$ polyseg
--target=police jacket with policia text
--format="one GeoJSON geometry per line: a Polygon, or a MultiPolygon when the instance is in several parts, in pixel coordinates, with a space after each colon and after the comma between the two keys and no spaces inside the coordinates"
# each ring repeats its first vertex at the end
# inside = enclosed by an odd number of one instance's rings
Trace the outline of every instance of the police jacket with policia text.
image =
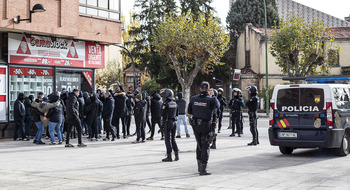
{"type": "Polygon", "coordinates": [[[171,120],[175,121],[177,117],[179,114],[179,110],[177,105],[176,102],[168,99],[163,103],[161,113],[163,121],[164,122],[170,120],[171,120]]]}
{"type": "Polygon", "coordinates": [[[247,106],[249,110],[247,111],[252,112],[256,112],[258,108],[258,106],[259,98],[256,96],[251,97],[246,103],[246,107],[247,106]]]}
{"type": "Polygon", "coordinates": [[[193,119],[200,119],[204,121],[205,122],[211,122],[213,118],[213,113],[215,110],[215,108],[219,108],[220,104],[219,106],[218,100],[217,102],[215,98],[208,96],[210,95],[206,92],[201,92],[199,95],[192,97],[188,106],[188,114],[192,114],[193,115],[193,119]]]}
{"type": "Polygon", "coordinates": [[[244,107],[244,103],[243,98],[239,97],[235,97],[231,99],[228,106],[229,106],[230,110],[233,111],[239,112],[243,109],[241,108],[244,107]]]}

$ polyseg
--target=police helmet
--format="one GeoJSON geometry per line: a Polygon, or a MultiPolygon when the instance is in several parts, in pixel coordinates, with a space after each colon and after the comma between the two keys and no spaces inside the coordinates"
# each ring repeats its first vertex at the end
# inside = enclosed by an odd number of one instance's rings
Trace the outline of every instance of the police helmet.
{"type": "Polygon", "coordinates": [[[221,92],[223,93],[224,92],[223,88],[218,88],[219,89],[216,91],[221,92]]]}
{"type": "Polygon", "coordinates": [[[163,96],[166,100],[167,99],[173,100],[173,96],[174,94],[172,90],[171,89],[167,89],[163,92],[163,96]]]}
{"type": "Polygon", "coordinates": [[[213,94],[216,98],[218,95],[218,91],[215,89],[213,89],[213,94]]]}
{"type": "Polygon", "coordinates": [[[249,87],[248,85],[247,90],[250,90],[251,94],[252,95],[256,95],[257,93],[257,87],[253,85],[250,86],[249,87]]]}
{"type": "Polygon", "coordinates": [[[233,90],[233,94],[235,92],[237,92],[239,96],[242,92],[239,88],[234,88],[233,90]]]}

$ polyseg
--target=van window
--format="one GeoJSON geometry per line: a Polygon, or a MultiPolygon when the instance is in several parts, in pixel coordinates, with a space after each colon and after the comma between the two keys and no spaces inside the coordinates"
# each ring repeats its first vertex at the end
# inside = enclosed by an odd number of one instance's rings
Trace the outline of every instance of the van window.
{"type": "Polygon", "coordinates": [[[286,89],[281,89],[278,91],[277,98],[277,103],[276,103],[278,111],[285,112],[317,112],[323,110],[324,106],[324,90],[319,88],[288,88],[286,89]]]}
{"type": "Polygon", "coordinates": [[[349,99],[350,95],[349,90],[348,88],[333,88],[333,92],[335,104],[338,109],[350,109],[350,104],[349,99]]]}

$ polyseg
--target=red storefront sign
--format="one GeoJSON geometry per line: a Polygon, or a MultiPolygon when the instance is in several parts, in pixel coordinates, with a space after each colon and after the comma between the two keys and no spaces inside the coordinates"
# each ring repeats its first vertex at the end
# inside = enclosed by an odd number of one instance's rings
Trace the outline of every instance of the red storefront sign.
{"type": "Polygon", "coordinates": [[[8,54],[9,62],[15,64],[45,65],[50,66],[75,67],[88,68],[104,68],[104,44],[98,45],[92,42],[78,41],[74,41],[70,39],[55,38],[55,39],[49,37],[37,36],[33,35],[29,38],[21,34],[9,33],[8,54]]]}
{"type": "Polygon", "coordinates": [[[53,76],[53,70],[49,69],[41,69],[25,68],[19,68],[11,67],[9,73],[11,75],[18,75],[35,76],[53,76]]]}
{"type": "Polygon", "coordinates": [[[91,42],[85,42],[85,67],[92,68],[104,68],[104,45],[96,45],[95,43],[91,42]]]}
{"type": "Polygon", "coordinates": [[[92,75],[92,71],[82,71],[83,74],[90,86],[92,87],[93,83],[92,75]]]}

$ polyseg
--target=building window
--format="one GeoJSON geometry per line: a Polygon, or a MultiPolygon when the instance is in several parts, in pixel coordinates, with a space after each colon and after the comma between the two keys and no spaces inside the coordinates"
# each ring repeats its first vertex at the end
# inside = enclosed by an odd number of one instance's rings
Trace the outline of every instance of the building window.
{"type": "Polygon", "coordinates": [[[82,15],[88,15],[115,20],[120,20],[120,15],[121,9],[120,11],[121,0],[79,0],[79,13],[82,15]]]}
{"type": "Polygon", "coordinates": [[[14,103],[17,98],[19,93],[24,93],[27,98],[30,95],[32,95],[36,98],[39,92],[43,92],[45,96],[50,95],[53,91],[53,69],[30,68],[10,67],[9,71],[10,79],[10,93],[9,97],[10,103],[10,120],[13,120],[13,111],[14,103]]]}
{"type": "Polygon", "coordinates": [[[127,77],[127,83],[133,83],[133,77],[127,77]]]}
{"type": "Polygon", "coordinates": [[[328,57],[329,55],[329,65],[332,66],[338,67],[340,66],[339,59],[339,52],[338,52],[334,50],[329,50],[328,57]]]}
{"type": "Polygon", "coordinates": [[[63,69],[57,69],[56,72],[56,87],[57,91],[62,91],[62,89],[66,89],[68,92],[73,91],[73,89],[77,89],[86,92],[92,92],[92,70],[90,71],[78,71],[63,69]]]}

